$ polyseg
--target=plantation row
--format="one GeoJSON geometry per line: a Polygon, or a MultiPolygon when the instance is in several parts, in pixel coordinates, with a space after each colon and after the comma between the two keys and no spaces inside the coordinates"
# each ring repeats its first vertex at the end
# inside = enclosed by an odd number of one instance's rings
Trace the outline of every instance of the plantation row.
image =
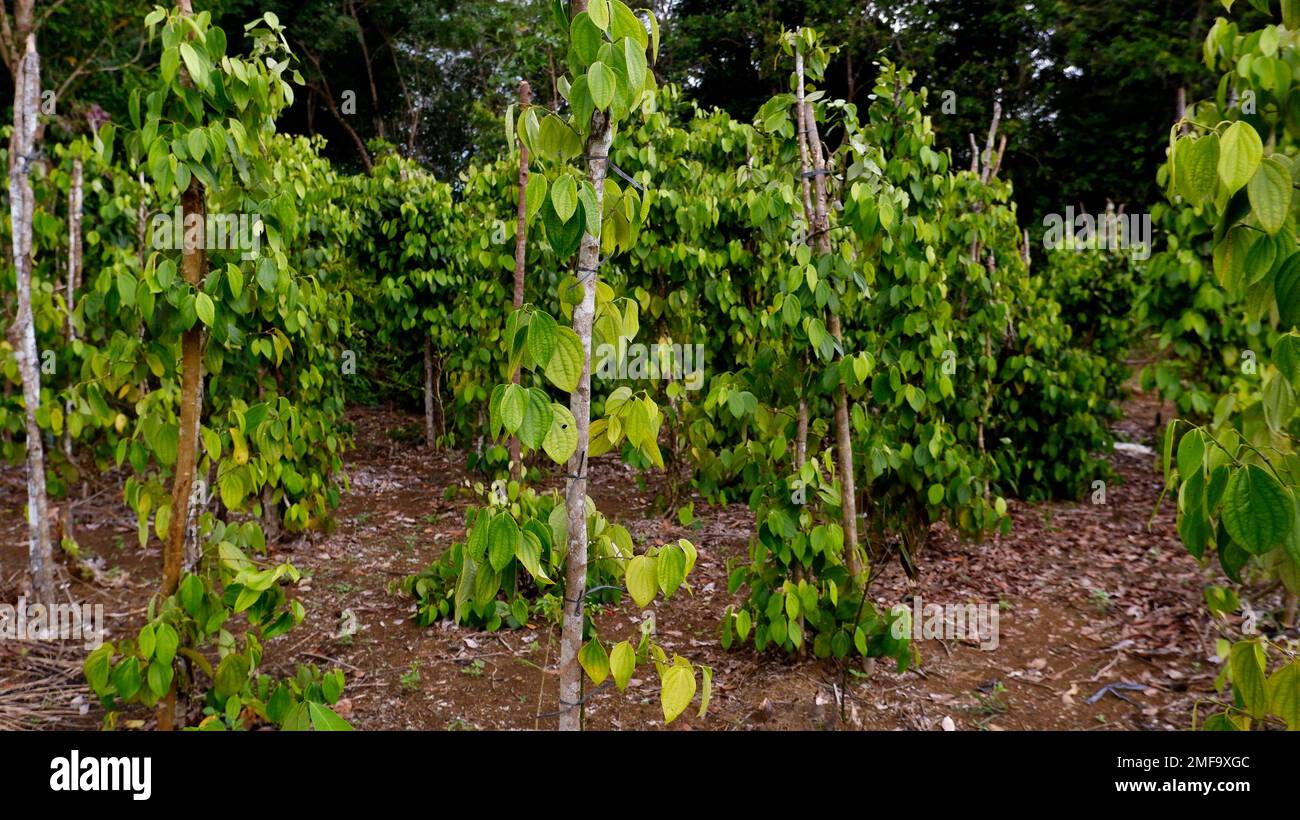
{"type": "MultiPolygon", "coordinates": [[[[660,648],[650,619],[634,635],[597,636],[587,609],[630,596],[639,608],[688,584],[698,549],[688,541],[642,545],[590,503],[588,460],[611,452],[640,470],[666,472],[665,512],[690,500],[748,500],[757,528],[748,564],[733,569],[728,585],[744,597],[719,626],[721,642],[829,658],[888,657],[906,669],[915,650],[889,628],[897,615],[871,605],[870,581],[892,559],[915,576],[937,523],[971,538],[1009,529],[1006,498],[1075,498],[1104,479],[1129,348],[1149,329],[1170,351],[1143,378],[1210,426],[1170,425],[1165,475],[1177,476],[1180,531],[1197,557],[1214,551],[1234,582],[1254,555],[1296,591],[1295,470],[1290,443],[1300,351],[1292,348],[1297,250],[1290,184],[1296,133],[1288,72],[1300,62],[1288,27],[1241,35],[1225,21],[1206,40],[1210,66],[1225,71],[1219,100],[1196,106],[1176,128],[1163,180],[1174,198],[1154,214],[1168,246],[1149,261],[1070,245],[1039,254],[1035,232],[1021,230],[994,125],[970,170],[936,147],[927,95],[904,68],[882,61],[868,109],[827,98],[819,88],[832,48],[808,28],[786,35],[791,91],[772,98],[749,124],[684,101],[678,88],[655,86],[658,24],[614,0],[572,4],[563,112],[523,102],[505,116],[512,153],[476,160],[458,180],[439,180],[385,145],[369,174],[342,174],[321,157],[321,142],[277,134],[274,123],[301,83],[274,14],[250,23],[251,52],[237,55],[205,13],[158,9],[145,20],[162,53],[154,88],[131,98],[131,122],[100,127],[92,140],[50,145],[30,167],[30,270],[23,271],[23,207],[5,227],[19,263],[6,300],[30,290],[31,340],[11,332],[0,421],[5,457],[47,476],[32,496],[66,497],[93,474],[119,469],[141,544],[163,543],[163,581],[141,632],[92,653],[85,674],[107,709],[159,705],[159,727],[173,726],[177,695],[201,699],[208,728],[270,724],[335,729],[343,676],[309,669],[282,681],[259,673],[265,643],[303,620],[304,604],[284,594],[298,571],[265,562],[267,541],[325,527],[347,488],[348,403],[422,403],[427,445],[457,448],[501,483],[469,514],[464,537],[403,585],[423,626],[444,619],[492,630],[538,621],[562,624],[560,727],[578,729],[583,678],[625,686],[639,663],[655,663],[667,722],[710,695],[711,670],[660,648]],[[648,379],[601,363],[640,344],[702,351],[702,379],[648,379]],[[254,247],[194,248],[180,230],[213,215],[260,219],[254,247]],[[1258,116],[1230,104],[1257,83],[1258,116]],[[566,477],[563,495],[530,486],[552,474],[566,477]],[[1245,349],[1260,352],[1258,370],[1238,364],[1245,349]]],[[[1259,687],[1216,719],[1239,726],[1270,711],[1293,722],[1294,700],[1281,703],[1268,670],[1265,643],[1245,639],[1231,650],[1233,685],[1259,687]]],[[[76,521],[69,515],[54,546],[42,500],[32,523],[33,581],[40,596],[52,599],[52,548],[76,555],[76,521]]],[[[10,137],[18,157],[35,157],[33,118],[10,137]]],[[[15,105],[35,118],[34,95],[15,105]]],[[[1209,598],[1231,612],[1226,589],[1209,598]]]]}

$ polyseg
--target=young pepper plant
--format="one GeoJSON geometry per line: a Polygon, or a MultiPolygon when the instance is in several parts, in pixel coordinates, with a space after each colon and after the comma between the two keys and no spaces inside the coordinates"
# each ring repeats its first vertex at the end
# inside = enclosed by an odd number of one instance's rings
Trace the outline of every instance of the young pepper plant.
{"type": "MultiPolygon", "coordinates": [[[[1219,283],[1232,299],[1243,299],[1256,318],[1268,317],[1276,325],[1268,363],[1261,362],[1261,379],[1219,399],[1213,423],[1198,426],[1175,419],[1166,428],[1163,457],[1166,486],[1177,489],[1179,534],[1190,553],[1207,562],[1215,554],[1226,577],[1240,586],[1252,572],[1278,578],[1287,592],[1282,626],[1294,619],[1296,595],[1300,592],[1300,460],[1296,392],[1300,387],[1300,251],[1295,208],[1294,179],[1300,153],[1296,125],[1300,102],[1289,92],[1295,67],[1300,63],[1300,6],[1282,3],[1282,25],[1271,23],[1254,32],[1240,32],[1236,24],[1219,17],[1205,39],[1206,64],[1225,73],[1217,100],[1196,105],[1170,132],[1170,198],[1207,215],[1214,224],[1212,266],[1219,283]],[[1258,99],[1253,114],[1228,103],[1249,93],[1258,99]]],[[[1212,703],[1216,710],[1203,721],[1204,729],[1243,730],[1273,722],[1300,729],[1300,660],[1296,644],[1258,634],[1250,617],[1239,633],[1219,639],[1218,654],[1226,663],[1217,685],[1230,684],[1230,697],[1212,703]]],[[[1242,605],[1236,588],[1212,586],[1205,591],[1209,610],[1226,620],[1242,605]]]]}
{"type": "MultiPolygon", "coordinates": [[[[562,86],[569,117],[533,105],[507,114],[524,146],[541,167],[529,176],[524,193],[525,221],[542,218],[548,243],[561,261],[576,254],[575,274],[560,283],[560,303],[571,316],[571,327],[565,327],[547,312],[530,304],[512,314],[506,328],[510,375],[518,368],[543,375],[548,383],[569,395],[568,407],[551,400],[545,389],[511,382],[493,389],[489,415],[493,433],[518,437],[522,450],[543,450],[555,463],[567,465],[562,531],[556,526],[554,542],[564,544],[559,726],[563,730],[581,729],[583,672],[598,686],[611,675],[622,690],[637,663],[653,659],[661,681],[661,702],[665,721],[675,720],[696,696],[696,667],[680,656],[671,659],[653,639],[653,619],[644,620],[638,646],[624,640],[607,651],[589,620],[588,569],[592,519],[586,489],[591,458],[627,440],[656,466],[663,466],[657,440],[661,414],[648,394],[635,396],[626,388],[605,402],[606,418],[591,422],[591,354],[594,336],[611,342],[636,334],[636,302],[620,298],[599,278],[602,253],[610,255],[632,246],[645,206],[639,195],[608,178],[609,152],[617,125],[654,97],[654,81],[646,53],[658,53],[658,27],[652,15],[644,22],[619,0],[572,1],[567,18],[556,5],[558,21],[569,31],[568,76],[562,86]],[[581,158],[584,174],[569,164],[581,158]]],[[[638,606],[647,606],[660,592],[668,597],[684,583],[697,558],[692,544],[683,540],[635,554],[608,556],[620,569],[623,583],[638,606]]],[[[550,583],[534,553],[541,540],[535,525],[497,514],[475,522],[466,555],[485,553],[487,567],[494,573],[515,555],[536,583],[550,583]]],[[[702,668],[701,714],[707,706],[711,688],[711,669],[702,668]]]]}

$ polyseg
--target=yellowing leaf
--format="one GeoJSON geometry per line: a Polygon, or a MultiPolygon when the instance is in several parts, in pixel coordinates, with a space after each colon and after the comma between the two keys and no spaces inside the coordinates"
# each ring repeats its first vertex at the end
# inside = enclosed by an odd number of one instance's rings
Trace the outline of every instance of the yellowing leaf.
{"type": "Polygon", "coordinates": [[[1221,140],[1217,169],[1219,177],[1230,195],[1234,193],[1247,184],[1254,175],[1260,164],[1263,147],[1259,135],[1249,123],[1238,121],[1230,126],[1225,132],[1221,140]]]}
{"type": "Polygon", "coordinates": [[[635,651],[631,644],[625,640],[615,645],[610,654],[609,663],[616,685],[620,691],[625,691],[635,667],[635,651]]]}
{"type": "Polygon", "coordinates": [[[1275,672],[1267,681],[1267,689],[1269,701],[1269,711],[1286,721],[1288,730],[1300,730],[1300,661],[1293,661],[1275,672]]]}
{"type": "Polygon", "coordinates": [[[644,555],[638,555],[628,562],[625,573],[625,584],[634,601],[638,607],[645,607],[652,601],[658,592],[658,577],[656,564],[654,560],[644,555]]]}
{"type": "Polygon", "coordinates": [[[661,703],[666,723],[670,723],[683,713],[694,697],[697,686],[693,670],[684,666],[673,665],[666,670],[661,680],[661,703]]]}
{"type": "Polygon", "coordinates": [[[582,647],[579,653],[579,663],[595,685],[600,685],[610,674],[610,662],[605,650],[598,639],[593,639],[582,647]]]}
{"type": "Polygon", "coordinates": [[[571,412],[565,407],[557,403],[551,403],[552,419],[542,445],[544,450],[550,458],[559,464],[563,464],[571,458],[577,447],[577,438],[576,421],[571,412]]]}

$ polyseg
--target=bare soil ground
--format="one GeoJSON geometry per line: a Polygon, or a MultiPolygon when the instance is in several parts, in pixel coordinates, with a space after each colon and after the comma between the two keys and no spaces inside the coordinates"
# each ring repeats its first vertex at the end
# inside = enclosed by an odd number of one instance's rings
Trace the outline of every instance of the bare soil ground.
{"type": "MultiPolygon", "coordinates": [[[[1009,536],[964,544],[943,532],[922,559],[922,578],[911,585],[896,565],[886,570],[872,592],[878,603],[999,603],[1001,640],[994,651],[963,642],[921,641],[921,665],[900,675],[885,665],[848,675],[834,664],[742,649],[725,652],[718,643],[718,621],[733,598],[726,591],[726,563],[746,560],[753,517],[741,503],[715,508],[696,503],[696,522],[687,529],[650,508],[654,487],[643,489],[634,471],[607,457],[594,464],[593,495],[604,513],[627,526],[641,545],[688,536],[700,549],[692,590],[654,605],[660,640],[667,649],[714,668],[714,703],[702,719],[690,711],[672,729],[938,729],[949,719],[958,729],[1183,729],[1191,726],[1194,703],[1212,694],[1214,629],[1202,600],[1202,587],[1214,571],[1201,569],[1178,542],[1171,503],[1152,518],[1161,487],[1154,456],[1117,451],[1109,455],[1122,481],[1107,488],[1105,503],[1011,504],[1014,527],[1009,536]]],[[[556,725],[558,632],[542,627],[489,634],[442,624],[421,630],[410,619],[414,606],[395,589],[402,577],[421,569],[462,534],[469,493],[446,493],[467,478],[463,454],[427,451],[409,440],[418,419],[390,409],[355,409],[356,448],[347,459],[352,488],[340,506],[337,531],[272,546],[272,558],[291,560],[306,576],[295,592],[308,610],[307,622],[266,648],[269,668],[287,672],[300,662],[342,666],[349,680],[340,711],[361,729],[547,729],[556,725]],[[338,637],[345,610],[355,616],[360,627],[352,637],[338,637]]],[[[161,564],[157,543],[142,551],[136,544],[134,518],[115,493],[122,476],[106,474],[75,509],[83,552],[101,568],[94,583],[65,577],[69,599],[104,604],[110,633],[120,636],[140,625],[161,564]]],[[[85,651],[74,646],[32,648],[0,643],[0,725],[40,728],[95,728],[103,715],[88,701],[78,668],[85,651]]],[[[625,695],[610,687],[588,695],[586,725],[599,729],[663,727],[654,674],[640,671],[625,695]]],[[[24,485],[21,468],[0,470],[0,601],[16,599],[24,561],[24,485]]],[[[1128,401],[1120,439],[1150,445],[1162,408],[1141,394],[1128,401]]],[[[631,635],[640,614],[630,601],[600,616],[601,635],[631,635]]],[[[134,726],[152,726],[151,715],[140,713],[134,726]]]]}

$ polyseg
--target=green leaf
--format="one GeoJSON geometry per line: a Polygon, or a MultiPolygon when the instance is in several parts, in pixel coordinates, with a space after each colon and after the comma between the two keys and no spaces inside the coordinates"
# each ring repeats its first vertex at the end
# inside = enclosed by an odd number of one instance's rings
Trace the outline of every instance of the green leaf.
{"type": "Polygon", "coordinates": [[[527,401],[522,422],[518,430],[518,435],[521,442],[530,449],[536,450],[542,447],[553,422],[552,404],[545,391],[537,388],[527,390],[527,401]]]}
{"type": "Polygon", "coordinates": [[[130,700],[140,689],[140,661],[134,657],[124,660],[114,668],[112,678],[113,686],[117,691],[118,696],[124,700],[130,700]]]}
{"type": "Polygon", "coordinates": [[[228,510],[237,510],[241,508],[248,491],[243,479],[243,471],[239,469],[227,469],[218,480],[220,494],[222,502],[228,510]]]}
{"type": "Polygon", "coordinates": [[[137,647],[143,659],[148,660],[153,657],[155,645],[155,631],[152,624],[146,624],[139,630],[137,638],[137,647]]]}
{"type": "Polygon", "coordinates": [[[597,109],[604,110],[609,108],[613,101],[615,93],[616,78],[613,72],[601,62],[597,61],[591,64],[586,74],[588,90],[597,109]]]}
{"type": "Polygon", "coordinates": [[[697,717],[703,717],[706,713],[711,700],[712,686],[712,668],[705,666],[701,666],[701,674],[703,682],[701,697],[700,707],[697,717]]]}
{"type": "Polygon", "coordinates": [[[676,545],[662,547],[656,559],[657,582],[666,599],[682,585],[686,575],[686,556],[684,551],[676,545]]]}
{"type": "Polygon", "coordinates": [[[170,663],[163,663],[156,660],[149,665],[146,676],[147,683],[154,695],[160,698],[164,696],[170,689],[174,675],[174,670],[170,663]]]}
{"type": "Polygon", "coordinates": [[[204,591],[202,581],[196,576],[192,574],[187,574],[181,583],[178,592],[182,608],[193,617],[197,617],[204,598],[204,591]]]}
{"type": "Polygon", "coordinates": [[[648,47],[649,41],[645,26],[630,8],[620,0],[611,0],[610,4],[612,11],[610,30],[610,38],[615,42],[623,38],[628,37],[635,39],[643,51],[648,47]]]}
{"type": "Polygon", "coordinates": [[[1233,540],[1252,554],[1260,555],[1282,542],[1290,533],[1292,522],[1292,502],[1287,492],[1270,473],[1258,466],[1251,464],[1237,471],[1229,480],[1222,503],[1222,520],[1233,540]]]}
{"type": "Polygon", "coordinates": [[[1162,458],[1164,480],[1166,489],[1170,486],[1170,480],[1172,476],[1171,469],[1173,462],[1173,457],[1176,428],[1179,420],[1175,418],[1170,420],[1167,424],[1163,440],[1163,460],[1162,458]]]}
{"type": "Polygon", "coordinates": [[[660,44],[660,31],[657,19],[652,11],[647,12],[650,28],[651,54],[653,59],[657,62],[660,44]]]}
{"type": "Polygon", "coordinates": [[[1186,163],[1185,180],[1189,189],[1184,194],[1192,203],[1202,203],[1211,199],[1218,179],[1217,168],[1220,150],[1218,134],[1210,134],[1193,142],[1188,152],[1186,163]]]}
{"type": "Polygon", "coordinates": [[[1205,442],[1199,429],[1192,429],[1182,437],[1178,445],[1177,460],[1179,474],[1184,481],[1188,480],[1192,474],[1201,470],[1205,451],[1205,442]]]}
{"type": "Polygon", "coordinates": [[[544,174],[537,173],[530,175],[526,188],[525,198],[526,212],[526,220],[531,222],[543,205],[548,193],[548,180],[544,174]]]}
{"type": "Polygon", "coordinates": [[[206,57],[202,55],[188,42],[182,42],[179,47],[180,54],[195,85],[201,87],[206,86],[210,69],[210,65],[206,57]]]}
{"type": "Polygon", "coordinates": [[[1293,661],[1279,669],[1267,680],[1266,687],[1268,695],[1269,712],[1283,719],[1286,723],[1288,730],[1295,731],[1300,730],[1300,661],[1293,661]]]}
{"type": "Polygon", "coordinates": [[[1235,226],[1215,247],[1213,253],[1213,265],[1215,273],[1220,282],[1230,295],[1237,296],[1243,292],[1246,284],[1247,266],[1246,261],[1259,236],[1258,232],[1248,229],[1243,226],[1235,226]]]}
{"type": "Polygon", "coordinates": [[[655,561],[646,555],[638,555],[628,562],[625,572],[625,584],[634,601],[638,607],[645,607],[652,601],[658,592],[658,580],[657,567],[655,561]]]}
{"type": "Polygon", "coordinates": [[[527,328],[527,344],[530,356],[539,367],[545,368],[550,361],[556,347],[557,342],[558,326],[556,320],[547,313],[539,310],[533,313],[527,328]]]}
{"type": "Polygon", "coordinates": [[[164,85],[170,85],[177,75],[180,60],[180,56],[177,48],[173,46],[163,50],[160,60],[160,76],[164,85]]]}
{"type": "MultiPolygon", "coordinates": [[[[546,574],[541,566],[541,555],[543,546],[540,538],[534,532],[524,529],[521,533],[516,556],[533,578],[542,583],[551,583],[551,579],[546,574]]],[[[522,623],[526,622],[524,618],[517,618],[522,623]]]]}
{"type": "Polygon", "coordinates": [[[661,681],[661,704],[666,724],[670,723],[683,713],[689,705],[695,694],[697,686],[693,670],[685,666],[673,665],[666,670],[661,681]]]}
{"type": "Polygon", "coordinates": [[[201,291],[196,294],[195,307],[196,314],[203,324],[209,327],[213,326],[215,318],[215,307],[213,301],[209,295],[201,291]]]}
{"type": "Polygon", "coordinates": [[[625,691],[629,681],[635,669],[635,651],[630,642],[624,640],[614,646],[610,654],[609,665],[619,691],[625,691]]]}
{"type": "Polygon", "coordinates": [[[593,24],[602,31],[607,31],[610,24],[610,13],[609,0],[590,0],[587,11],[593,24]]]}
{"type": "Polygon", "coordinates": [[[214,680],[214,687],[218,695],[223,698],[229,697],[238,693],[243,687],[248,677],[248,663],[245,657],[240,654],[233,653],[225,656],[219,663],[214,680]]]}
{"type": "Polygon", "coordinates": [[[1261,227],[1271,236],[1277,234],[1285,224],[1290,211],[1293,190],[1291,174],[1280,162],[1270,157],[1263,160],[1255,174],[1250,180],[1247,190],[1249,199],[1253,212],[1261,227]]]}
{"type": "Polygon", "coordinates": [[[1274,350],[1273,360],[1279,371],[1290,383],[1293,388],[1300,388],[1300,337],[1293,333],[1289,333],[1278,340],[1274,350]]]}
{"type": "Polygon", "coordinates": [[[521,533],[512,516],[508,514],[500,514],[491,523],[488,541],[488,559],[491,566],[497,573],[501,572],[516,555],[520,548],[521,533]]]}
{"type": "Polygon", "coordinates": [[[1266,711],[1269,701],[1265,678],[1265,661],[1262,647],[1254,641],[1239,641],[1230,648],[1229,663],[1234,688],[1240,696],[1247,712],[1256,719],[1262,718],[1266,711]]]}
{"type": "Polygon", "coordinates": [[[579,247],[585,227],[585,220],[573,219],[566,221],[559,218],[549,198],[543,210],[543,220],[547,238],[556,256],[560,259],[565,259],[572,255],[579,247]]]}
{"type": "Polygon", "coordinates": [[[600,29],[592,20],[589,12],[582,12],[575,16],[570,26],[570,52],[571,58],[576,57],[579,64],[579,68],[588,66],[596,61],[604,38],[600,29]]]}
{"type": "Polygon", "coordinates": [[[1279,329],[1284,331],[1300,326],[1300,251],[1291,255],[1282,265],[1274,279],[1274,290],[1279,316],[1279,329]]]}
{"type": "Polygon", "coordinates": [[[1281,0],[1281,11],[1283,26],[1288,29],[1293,31],[1300,30],[1300,0],[1281,0]]]}
{"type": "Polygon", "coordinates": [[[593,638],[584,645],[579,653],[579,663],[595,685],[599,686],[610,675],[610,662],[605,650],[598,639],[593,638]]]}
{"type": "Polygon", "coordinates": [[[631,38],[623,39],[623,55],[627,71],[629,88],[634,96],[645,87],[647,69],[644,44],[639,44],[631,38]]]}
{"type": "Polygon", "coordinates": [[[110,660],[114,647],[110,644],[103,644],[89,654],[83,664],[83,673],[92,690],[97,694],[101,694],[108,684],[110,672],[110,660]]]}
{"type": "Polygon", "coordinates": [[[581,340],[574,331],[566,327],[558,327],[555,337],[555,347],[552,355],[544,367],[545,376],[557,387],[565,392],[572,393],[577,389],[586,360],[586,354],[581,340]]]}
{"type": "Polygon", "coordinates": [[[556,214],[562,222],[568,222],[573,215],[578,203],[575,179],[572,175],[567,173],[560,176],[551,188],[551,202],[556,214]]]}
{"type": "Polygon", "coordinates": [[[510,383],[506,385],[501,401],[500,410],[500,419],[505,432],[512,435],[518,431],[524,419],[525,410],[529,400],[528,391],[517,384],[510,383]]]}
{"type": "Polygon", "coordinates": [[[160,623],[155,630],[156,642],[154,655],[158,662],[169,666],[175,657],[179,644],[179,635],[173,627],[165,623],[160,623]]]}
{"type": "Polygon", "coordinates": [[[327,706],[309,700],[307,704],[313,729],[317,731],[354,731],[353,727],[327,706]]]}
{"type": "Polygon", "coordinates": [[[1239,121],[1232,124],[1224,133],[1221,142],[1217,168],[1219,178],[1230,196],[1248,183],[1255,174],[1260,164],[1263,148],[1259,135],[1249,123],[1239,121]]]}

